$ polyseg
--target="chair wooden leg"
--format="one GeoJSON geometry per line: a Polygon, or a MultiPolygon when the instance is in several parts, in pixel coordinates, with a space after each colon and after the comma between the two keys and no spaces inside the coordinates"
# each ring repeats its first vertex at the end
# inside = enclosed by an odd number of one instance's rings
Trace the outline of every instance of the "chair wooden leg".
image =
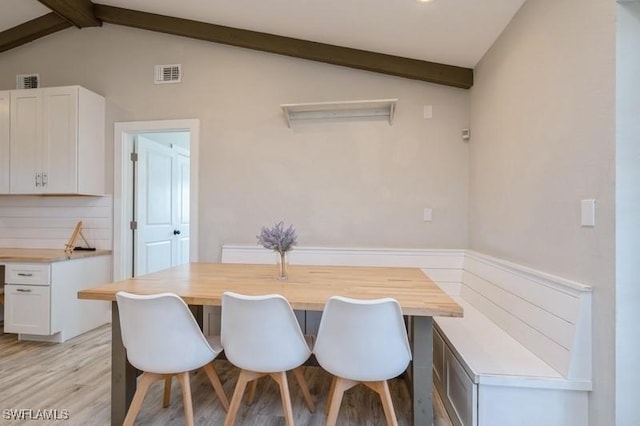
{"type": "Polygon", "coordinates": [[[294,376],[296,379],[300,388],[301,388],[305,401],[311,413],[315,412],[315,406],[311,395],[306,381],[304,375],[302,367],[299,367],[293,370],[294,376]]]}
{"type": "Polygon", "coordinates": [[[189,376],[189,372],[185,372],[177,374],[177,378],[182,388],[183,396],[183,401],[185,416],[185,426],[194,426],[194,417],[193,412],[191,392],[189,376]]]}
{"type": "Polygon", "coordinates": [[[248,385],[248,389],[246,403],[247,405],[251,405],[253,404],[256,390],[258,381],[258,379],[257,379],[253,381],[251,381],[248,385]]]}
{"type": "Polygon", "coordinates": [[[172,377],[172,375],[165,376],[164,390],[163,399],[163,408],[167,408],[170,404],[171,390],[172,381],[172,377]]]}
{"type": "Polygon", "coordinates": [[[344,392],[350,389],[359,383],[359,382],[354,381],[342,378],[336,377],[335,383],[333,391],[329,405],[329,412],[327,416],[326,425],[329,426],[335,426],[337,421],[338,416],[340,407],[344,392]]]}
{"type": "Polygon", "coordinates": [[[221,382],[212,363],[204,365],[205,374],[206,373],[225,411],[229,411],[229,403],[221,382]]]}
{"type": "Polygon", "coordinates": [[[332,376],[331,384],[330,387],[327,399],[327,401],[325,409],[325,414],[327,414],[328,415],[330,407],[330,401],[332,400],[335,389],[336,383],[338,379],[336,376],[332,376]]]}
{"type": "Polygon", "coordinates": [[[246,387],[248,383],[265,375],[264,373],[259,373],[245,370],[241,370],[238,378],[229,408],[224,425],[226,426],[230,426],[234,425],[238,410],[246,387]]]}
{"type": "Polygon", "coordinates": [[[164,378],[164,376],[152,373],[143,372],[138,379],[137,388],[122,426],[132,426],[134,423],[148,389],[151,384],[164,378]]]}
{"type": "Polygon", "coordinates": [[[294,426],[292,407],[289,390],[287,377],[286,376],[286,372],[271,373],[270,375],[279,385],[283,408],[287,426],[294,426]]]}
{"type": "Polygon", "coordinates": [[[365,382],[364,384],[371,389],[378,393],[381,399],[387,423],[390,426],[396,426],[398,425],[390,393],[389,387],[387,381],[377,381],[375,382],[365,382]]]}

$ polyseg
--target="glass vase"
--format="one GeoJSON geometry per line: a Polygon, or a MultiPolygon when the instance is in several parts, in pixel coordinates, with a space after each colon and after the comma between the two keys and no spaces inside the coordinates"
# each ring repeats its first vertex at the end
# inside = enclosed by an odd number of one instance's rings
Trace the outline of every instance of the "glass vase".
{"type": "Polygon", "coordinates": [[[286,280],[288,279],[287,272],[287,267],[286,252],[281,252],[283,253],[279,253],[278,272],[278,280],[286,280]]]}

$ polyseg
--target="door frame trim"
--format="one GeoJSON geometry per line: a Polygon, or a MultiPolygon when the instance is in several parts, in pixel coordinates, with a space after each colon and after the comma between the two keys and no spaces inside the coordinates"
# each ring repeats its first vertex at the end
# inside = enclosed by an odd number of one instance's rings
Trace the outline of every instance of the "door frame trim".
{"type": "Polygon", "coordinates": [[[198,261],[198,177],[199,137],[200,119],[179,119],[177,120],[163,120],[124,122],[114,122],[114,174],[113,207],[114,214],[113,227],[113,281],[130,278],[132,269],[132,240],[128,224],[132,219],[132,188],[128,183],[132,180],[132,171],[130,156],[134,136],[141,133],[169,131],[188,131],[190,135],[190,238],[189,252],[190,262],[198,261]]]}

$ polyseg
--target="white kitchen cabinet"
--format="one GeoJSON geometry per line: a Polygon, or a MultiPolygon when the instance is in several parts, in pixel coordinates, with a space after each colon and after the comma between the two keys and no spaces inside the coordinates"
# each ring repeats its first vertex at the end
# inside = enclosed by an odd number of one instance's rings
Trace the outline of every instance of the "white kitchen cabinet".
{"type": "Polygon", "coordinates": [[[111,281],[111,255],[104,255],[45,263],[9,263],[5,265],[5,300],[4,333],[17,333],[20,340],[32,340],[54,342],[62,342],[108,322],[110,317],[109,312],[110,302],[78,300],[77,291],[111,281]]]}
{"type": "Polygon", "coordinates": [[[52,330],[52,325],[51,316],[51,291],[50,287],[51,269],[50,264],[29,264],[19,263],[5,265],[5,306],[5,332],[41,335],[50,335],[60,330],[52,330]]]}
{"type": "Polygon", "coordinates": [[[9,131],[10,121],[9,109],[10,103],[10,91],[0,91],[0,194],[5,194],[9,193],[10,188],[9,184],[10,180],[10,135],[9,131]]]}
{"type": "Polygon", "coordinates": [[[104,140],[105,122],[105,102],[103,97],[79,86],[43,88],[10,91],[10,194],[63,194],[104,195],[104,164],[105,144],[104,140]]]}

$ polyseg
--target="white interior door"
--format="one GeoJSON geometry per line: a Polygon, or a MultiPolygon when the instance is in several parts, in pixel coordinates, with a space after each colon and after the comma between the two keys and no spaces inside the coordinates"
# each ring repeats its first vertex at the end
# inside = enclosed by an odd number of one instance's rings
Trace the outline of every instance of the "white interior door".
{"type": "Polygon", "coordinates": [[[174,257],[172,263],[173,266],[181,264],[188,263],[190,258],[189,250],[190,244],[190,162],[189,151],[179,147],[174,147],[174,159],[175,181],[176,195],[174,204],[175,212],[175,229],[179,231],[177,237],[177,241],[174,245],[172,253],[174,257]]]}
{"type": "Polygon", "coordinates": [[[135,179],[135,220],[137,224],[134,234],[134,276],[142,275],[175,266],[189,261],[189,152],[177,147],[156,143],[139,134],[136,146],[138,157],[135,179]]]}

